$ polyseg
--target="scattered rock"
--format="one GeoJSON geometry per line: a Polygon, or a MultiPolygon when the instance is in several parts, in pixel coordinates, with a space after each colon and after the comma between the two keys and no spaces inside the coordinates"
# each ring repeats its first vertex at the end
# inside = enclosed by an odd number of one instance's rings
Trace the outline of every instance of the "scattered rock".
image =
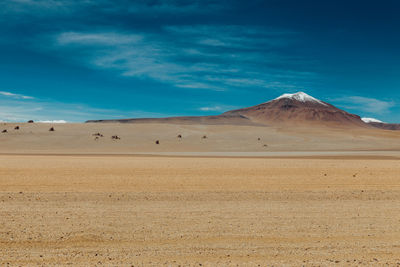
{"type": "Polygon", "coordinates": [[[55,131],[54,127],[52,127],[48,130],[52,132],[55,131]]]}
{"type": "Polygon", "coordinates": [[[14,130],[19,130],[21,128],[19,126],[15,126],[14,130]]]}
{"type": "Polygon", "coordinates": [[[96,133],[91,136],[103,137],[103,134],[99,133],[96,133]]]}
{"type": "Polygon", "coordinates": [[[182,137],[182,135],[180,133],[177,137],[177,138],[181,139],[182,137]]]}
{"type": "Polygon", "coordinates": [[[30,120],[26,123],[34,123],[34,121],[32,120],[30,120]]]}
{"type": "Polygon", "coordinates": [[[207,139],[207,136],[205,135],[201,138],[206,139],[207,139]]]}
{"type": "Polygon", "coordinates": [[[159,140],[157,140],[156,139],[155,144],[158,144],[156,145],[160,144],[159,140]]]}
{"type": "Polygon", "coordinates": [[[113,140],[120,140],[121,138],[117,135],[115,135],[111,137],[113,140]]]}
{"type": "Polygon", "coordinates": [[[8,131],[6,129],[1,132],[3,133],[7,133],[8,131]]]}

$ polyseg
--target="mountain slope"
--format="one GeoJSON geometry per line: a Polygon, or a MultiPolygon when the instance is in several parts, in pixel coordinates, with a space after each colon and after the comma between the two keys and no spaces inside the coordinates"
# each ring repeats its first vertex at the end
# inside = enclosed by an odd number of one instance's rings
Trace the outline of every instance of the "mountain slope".
{"type": "Polygon", "coordinates": [[[222,115],[232,115],[244,116],[257,123],[268,124],[284,124],[288,123],[293,124],[321,124],[325,125],[329,124],[333,125],[350,126],[348,125],[367,127],[366,123],[363,122],[359,116],[343,111],[328,103],[319,100],[310,96],[302,92],[294,94],[285,94],[275,99],[268,102],[251,107],[226,112],[222,115]]]}
{"type": "Polygon", "coordinates": [[[277,125],[306,126],[343,127],[354,127],[373,128],[377,126],[365,122],[358,116],[339,109],[332,105],[317,99],[303,92],[299,92],[294,94],[284,94],[273,100],[255,106],[229,111],[217,116],[178,117],[160,118],[129,119],[113,120],[92,120],[86,122],[93,123],[97,122],[142,123],[161,123],[184,124],[241,125],[277,125]]]}

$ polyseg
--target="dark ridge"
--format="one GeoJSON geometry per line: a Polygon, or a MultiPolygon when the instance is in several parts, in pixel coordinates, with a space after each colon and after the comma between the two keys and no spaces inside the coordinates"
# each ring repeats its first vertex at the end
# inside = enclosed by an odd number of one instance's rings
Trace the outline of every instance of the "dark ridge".
{"type": "Polygon", "coordinates": [[[160,123],[183,124],[194,124],[217,125],[257,125],[245,116],[241,115],[219,115],[217,116],[189,116],[177,117],[155,118],[136,118],[128,119],[106,120],[89,120],[85,123],[160,123]]]}
{"type": "Polygon", "coordinates": [[[400,130],[400,124],[381,123],[377,122],[369,122],[368,124],[376,128],[387,130],[400,130]]]}

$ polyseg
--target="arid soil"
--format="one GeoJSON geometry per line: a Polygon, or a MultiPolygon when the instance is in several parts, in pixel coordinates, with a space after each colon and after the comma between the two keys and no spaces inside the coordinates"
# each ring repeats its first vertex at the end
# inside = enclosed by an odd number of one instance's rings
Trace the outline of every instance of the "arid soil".
{"type": "Polygon", "coordinates": [[[304,127],[290,125],[282,126],[214,125],[186,125],[159,123],[128,124],[116,123],[62,124],[42,124],[38,123],[28,124],[8,124],[0,124],[0,154],[5,153],[14,153],[87,154],[131,154],[167,152],[249,152],[310,151],[370,151],[385,150],[400,151],[400,131],[394,131],[371,128],[326,127],[322,126],[304,127]],[[15,126],[20,126],[19,130],[14,130],[15,126]],[[54,131],[49,131],[50,127],[54,127],[54,131]],[[2,130],[7,130],[7,133],[1,133],[2,130]],[[118,135],[119,139],[111,138],[118,135]],[[158,139],[159,144],[155,144],[158,139]]]}
{"type": "Polygon", "coordinates": [[[393,157],[371,157],[281,158],[239,158],[127,156],[83,155],[46,156],[42,155],[1,155],[0,163],[0,266],[68,265],[80,266],[266,266],[369,265],[400,265],[400,159],[393,157]]]}

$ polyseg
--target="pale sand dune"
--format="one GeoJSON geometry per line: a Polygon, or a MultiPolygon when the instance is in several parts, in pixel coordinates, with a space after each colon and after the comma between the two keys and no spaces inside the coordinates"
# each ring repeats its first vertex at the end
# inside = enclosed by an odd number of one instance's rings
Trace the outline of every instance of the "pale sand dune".
{"type": "Polygon", "coordinates": [[[156,266],[204,266],[329,265],[336,263],[343,265],[395,265],[400,263],[400,165],[398,159],[321,159],[209,158],[113,156],[44,156],[2,155],[0,159],[0,265],[55,265],[156,266]]]}

